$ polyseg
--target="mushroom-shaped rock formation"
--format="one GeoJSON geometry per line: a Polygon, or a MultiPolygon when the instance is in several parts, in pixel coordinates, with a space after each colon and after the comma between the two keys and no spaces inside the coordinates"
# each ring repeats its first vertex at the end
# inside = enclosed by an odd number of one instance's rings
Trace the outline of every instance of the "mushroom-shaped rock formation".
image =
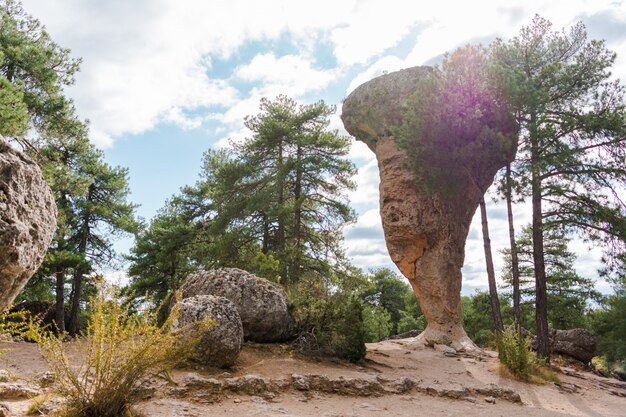
{"type": "Polygon", "coordinates": [[[445,344],[457,349],[470,349],[475,347],[461,326],[460,295],[462,280],[461,268],[464,262],[464,248],[471,221],[481,198],[491,183],[497,171],[515,156],[517,129],[507,113],[501,118],[509,121],[505,134],[499,136],[508,146],[469,146],[463,150],[465,161],[471,161],[468,165],[456,166],[454,162],[445,164],[443,169],[441,162],[455,154],[460,142],[443,138],[448,145],[441,147],[440,155],[418,155],[421,151],[437,152],[437,147],[413,147],[409,156],[408,148],[400,144],[399,135],[406,123],[424,80],[437,75],[430,67],[415,67],[380,76],[358,87],[344,100],[341,118],[348,132],[365,143],[376,154],[380,176],[380,211],[387,247],[392,259],[411,284],[427,321],[427,327],[417,338],[428,345],[445,344]],[[437,184],[447,184],[453,187],[432,188],[431,173],[444,177],[437,184]],[[411,165],[417,156],[420,166],[417,170],[411,165]]]}
{"type": "Polygon", "coordinates": [[[24,154],[12,148],[0,136],[0,312],[8,307],[40,265],[49,246],[56,228],[56,207],[52,192],[43,179],[41,171],[35,162],[24,154]]]}

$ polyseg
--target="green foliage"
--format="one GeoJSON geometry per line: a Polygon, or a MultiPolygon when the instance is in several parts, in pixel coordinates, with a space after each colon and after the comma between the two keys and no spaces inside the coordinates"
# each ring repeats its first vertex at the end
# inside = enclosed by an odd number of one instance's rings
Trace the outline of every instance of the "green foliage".
{"type": "Polygon", "coordinates": [[[361,302],[356,296],[356,289],[361,284],[359,276],[349,275],[335,281],[335,288],[331,291],[331,283],[312,275],[305,275],[296,283],[289,286],[289,298],[293,317],[299,330],[299,336],[295,343],[304,353],[330,355],[356,362],[362,359],[366,354],[365,341],[365,330],[363,320],[363,306],[361,302]]]}
{"type": "MultiPolygon", "coordinates": [[[[392,270],[385,268],[376,270],[372,271],[368,276],[370,285],[362,290],[362,298],[365,303],[373,308],[373,311],[379,311],[389,316],[390,329],[388,334],[383,337],[393,334],[398,334],[397,325],[402,316],[402,312],[410,308],[416,309],[414,317],[422,315],[412,290],[403,277],[399,277],[392,270]]],[[[369,341],[378,341],[379,339],[369,341]]]]}
{"type": "Polygon", "coordinates": [[[512,373],[515,377],[524,381],[529,381],[532,374],[535,373],[539,365],[538,359],[531,349],[531,341],[522,335],[517,326],[508,326],[501,335],[497,339],[497,346],[500,363],[505,366],[508,371],[512,373]]]}
{"type": "Polygon", "coordinates": [[[170,206],[160,210],[158,214],[151,220],[150,225],[142,230],[136,235],[135,244],[131,251],[129,258],[131,262],[128,273],[132,278],[130,285],[125,290],[126,295],[139,303],[144,302],[143,295],[148,294],[158,305],[164,301],[172,288],[178,288],[186,277],[193,271],[194,266],[190,264],[189,259],[194,259],[194,249],[201,245],[196,245],[194,227],[189,221],[170,206]]]}
{"type": "Polygon", "coordinates": [[[415,316],[405,311],[400,311],[400,319],[397,324],[397,334],[401,334],[413,330],[422,330],[426,328],[426,322],[425,318],[422,314],[416,318],[415,316]]]}
{"type": "Polygon", "coordinates": [[[63,341],[63,335],[56,336],[31,321],[26,335],[38,343],[51,371],[55,376],[59,392],[68,399],[68,405],[61,415],[76,417],[114,417],[133,414],[131,407],[133,400],[134,388],[146,378],[170,370],[189,356],[200,338],[186,338],[181,342],[176,332],[172,332],[172,326],[178,316],[178,311],[176,306],[163,326],[157,326],[155,313],[133,314],[109,290],[101,289],[90,304],[92,308],[84,339],[72,342],[72,358],[82,358],[80,366],[76,367],[67,355],[67,346],[63,341]]]}
{"type": "MultiPolygon", "coordinates": [[[[38,151],[44,176],[53,191],[58,210],[57,227],[50,249],[34,278],[20,297],[24,299],[30,294],[35,295],[43,293],[42,283],[54,285],[57,296],[57,310],[62,314],[65,297],[65,286],[68,281],[72,283],[72,295],[69,327],[70,333],[76,333],[80,326],[80,305],[88,298],[85,289],[84,277],[95,272],[96,267],[110,266],[116,257],[113,247],[113,238],[125,233],[134,233],[137,229],[134,213],[135,206],[129,202],[128,169],[111,166],[104,162],[104,154],[88,141],[86,126],[79,123],[58,136],[48,138],[40,144],[38,151]]],[[[64,322],[59,314],[57,322],[64,322]]],[[[61,324],[60,331],[65,330],[61,324]]]]}
{"type": "Polygon", "coordinates": [[[424,329],[426,325],[419,304],[413,291],[404,278],[387,268],[382,268],[370,272],[367,276],[368,281],[367,286],[360,290],[362,299],[365,305],[364,318],[366,333],[366,341],[371,342],[377,342],[386,337],[411,330],[424,329]]]}
{"type": "Polygon", "coordinates": [[[365,337],[365,342],[371,343],[372,342],[377,342],[389,336],[394,326],[391,315],[388,310],[381,306],[377,306],[373,307],[368,305],[365,305],[362,312],[365,337]]]}
{"type": "Polygon", "coordinates": [[[64,88],[72,84],[81,60],[71,58],[69,50],[61,47],[52,40],[42,24],[24,11],[20,2],[15,0],[0,0],[0,113],[0,132],[19,142],[41,167],[45,178],[53,191],[58,210],[57,229],[50,251],[32,284],[22,294],[21,298],[38,297],[50,298],[51,291],[45,291],[44,283],[55,284],[60,323],[65,299],[65,285],[71,280],[73,297],[69,325],[72,332],[78,331],[81,302],[85,301],[83,277],[93,272],[96,266],[109,265],[114,257],[110,238],[117,234],[134,232],[137,227],[133,215],[134,206],[127,201],[129,194],[127,169],[112,167],[104,162],[104,155],[89,142],[87,124],[78,119],[72,102],[64,96],[64,88]],[[21,137],[27,128],[29,132],[29,140],[21,137]]]}
{"type": "Polygon", "coordinates": [[[502,100],[501,87],[493,76],[486,50],[480,47],[466,46],[445,57],[441,67],[433,69],[431,75],[423,79],[403,116],[404,126],[394,135],[399,138],[399,143],[407,152],[411,168],[418,174],[416,178],[423,179],[417,183],[427,192],[435,192],[441,195],[453,195],[461,190],[456,189],[468,176],[477,183],[483,183],[484,167],[495,164],[485,158],[497,158],[501,167],[515,154],[517,127],[514,120],[505,107],[506,101],[502,100]]]}
{"type": "Polygon", "coordinates": [[[330,327],[330,332],[325,336],[329,345],[336,352],[338,357],[354,362],[358,362],[364,358],[366,354],[364,325],[363,324],[363,307],[361,303],[357,298],[353,297],[346,303],[337,304],[337,300],[333,300],[333,307],[329,318],[335,322],[330,327]]]}
{"type": "Polygon", "coordinates": [[[269,280],[273,282],[279,283],[280,279],[280,262],[276,259],[270,254],[267,255],[262,252],[258,252],[256,256],[251,260],[251,270],[249,271],[261,277],[267,278],[269,280]]]}
{"type": "Polygon", "coordinates": [[[341,246],[343,225],[354,218],[344,192],[354,188],[351,178],[355,172],[354,165],[345,158],[349,149],[349,139],[327,129],[334,108],[320,101],[309,105],[300,105],[285,96],[279,96],[273,101],[262,99],[259,115],[246,117],[245,123],[253,135],[243,143],[224,150],[210,150],[205,153],[199,181],[195,185],[184,187],[179,195],[173,197],[145,231],[140,234],[132,251],[130,272],[132,292],[140,297],[147,291],[157,291],[157,300],[178,286],[189,271],[199,266],[207,268],[224,267],[239,267],[285,284],[297,282],[301,276],[308,274],[331,276],[339,274],[346,264],[341,246]]]}
{"type": "Polygon", "coordinates": [[[599,308],[591,312],[591,326],[597,337],[597,354],[607,359],[610,363],[621,362],[626,363],[626,291],[622,290],[618,290],[614,295],[608,296],[599,308]]]}
{"type": "Polygon", "coordinates": [[[626,149],[626,104],[624,100],[624,88],[618,80],[611,80],[610,68],[615,62],[615,53],[607,49],[604,41],[588,40],[584,25],[580,22],[568,29],[553,31],[551,23],[536,15],[531,24],[521,29],[520,34],[507,42],[499,40],[491,45],[490,52],[506,92],[505,97],[516,115],[520,130],[518,157],[512,167],[521,197],[531,196],[533,208],[532,220],[536,291],[536,326],[538,338],[538,352],[543,357],[549,357],[548,324],[548,307],[550,303],[546,290],[547,274],[543,265],[545,232],[558,228],[568,232],[577,232],[589,241],[602,244],[609,259],[623,252],[626,239],[626,207],[620,199],[620,192],[626,185],[626,167],[623,162],[626,149]]]}
{"type": "MultiPolygon", "coordinates": [[[[8,81],[5,77],[0,75],[0,135],[13,137],[22,136],[25,132],[27,128],[29,119],[25,103],[23,101],[23,91],[8,81]]],[[[2,60],[2,56],[0,51],[0,60],[2,60]]]]}
{"type": "MultiPolygon", "coordinates": [[[[479,346],[485,347],[493,344],[495,338],[494,329],[495,329],[488,292],[484,291],[478,291],[472,296],[461,296],[462,321],[463,327],[471,340],[479,346]]],[[[501,304],[503,310],[506,307],[501,304]]]]}
{"type": "MultiPolygon", "coordinates": [[[[21,311],[15,312],[3,311],[5,312],[0,312],[0,336],[7,335],[19,335],[23,333],[26,329],[25,321],[26,317],[25,313],[21,311]]],[[[7,351],[0,349],[0,359],[5,352],[7,351]]]]}
{"type": "MultiPolygon", "coordinates": [[[[23,115],[14,113],[12,122],[8,123],[11,128],[3,133],[17,137],[23,133],[23,122],[30,122],[28,127],[32,127],[41,135],[58,132],[61,128],[76,121],[75,113],[71,102],[63,96],[63,87],[73,84],[75,75],[79,68],[80,60],[71,58],[69,50],[61,47],[55,43],[39,21],[26,13],[23,9],[20,1],[12,0],[0,0],[0,70],[3,95],[9,91],[5,81],[13,85],[11,102],[20,113],[26,109],[30,117],[25,119],[23,115]]],[[[4,106],[4,100],[0,99],[0,107],[4,106]]],[[[3,130],[7,127],[2,119],[3,130]]]]}
{"type": "MultiPolygon", "coordinates": [[[[546,271],[548,304],[548,322],[551,327],[557,329],[567,329],[581,327],[588,327],[586,316],[590,303],[600,301],[600,295],[595,289],[594,281],[577,274],[574,268],[576,255],[568,249],[570,238],[559,230],[547,229],[544,232],[544,259],[546,271]]],[[[522,229],[516,240],[519,260],[520,282],[520,289],[522,300],[521,307],[527,317],[533,308],[535,288],[534,279],[534,264],[532,242],[532,229],[529,225],[522,229]]],[[[506,249],[503,253],[505,263],[502,280],[506,283],[505,288],[510,288],[512,278],[510,252],[506,249]]],[[[529,326],[530,322],[525,322],[523,326],[529,326]]]]}

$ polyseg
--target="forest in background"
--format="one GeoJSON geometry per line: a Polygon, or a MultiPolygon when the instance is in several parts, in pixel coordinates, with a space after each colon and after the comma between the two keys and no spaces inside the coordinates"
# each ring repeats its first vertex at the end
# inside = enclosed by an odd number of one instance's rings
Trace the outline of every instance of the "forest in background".
{"type": "MultiPolygon", "coordinates": [[[[55,321],[60,331],[79,334],[104,265],[128,260],[131,282],[124,292],[135,303],[161,303],[196,268],[240,267],[282,285],[287,291],[302,335],[313,334],[317,344],[334,348],[341,357],[357,358],[365,352],[361,344],[425,326],[419,306],[404,279],[387,270],[361,271],[351,265],[342,248],[342,226],[355,219],[345,193],[354,188],[355,167],[346,157],[351,140],[328,129],[329,117],[337,109],[324,103],[300,104],[285,96],[261,101],[260,112],[245,119],[252,136],[223,150],[206,150],[197,183],[182,187],[146,225],[137,220],[129,197],[128,170],[106,164],[102,153],[88,141],[88,123],[78,118],[73,103],[64,95],[64,88],[72,84],[81,62],[52,40],[40,23],[23,10],[19,1],[1,0],[0,41],[0,134],[37,160],[54,194],[59,211],[57,232],[42,266],[16,301],[47,301],[55,304],[55,321]],[[129,255],[114,253],[113,240],[122,233],[135,235],[135,244],[129,255]]],[[[499,88],[491,91],[499,104],[509,106],[521,129],[517,159],[497,177],[498,197],[511,206],[522,201],[533,201],[533,225],[511,224],[511,250],[499,255],[486,250],[486,256],[503,256],[507,265],[500,278],[505,284],[497,289],[494,269],[490,267],[490,291],[463,298],[463,323],[470,337],[481,346],[492,343],[496,330],[516,320],[539,335],[549,328],[586,327],[598,337],[598,354],[623,369],[626,352],[626,272],[624,268],[626,231],[624,196],[626,143],[623,86],[609,77],[615,54],[600,41],[588,40],[582,23],[558,33],[552,30],[550,23],[538,17],[515,38],[447,57],[439,71],[441,81],[467,75],[452,71],[463,67],[463,59],[480,59],[480,78],[499,88]],[[580,277],[573,267],[574,256],[566,245],[574,236],[605,249],[605,269],[597,272],[614,284],[614,294],[602,295],[594,291],[594,277],[580,277]]],[[[416,123],[406,128],[414,132],[428,124],[444,130],[451,114],[459,116],[459,126],[471,125],[479,107],[452,114],[443,106],[436,113],[428,101],[417,102],[416,123]]],[[[489,240],[488,225],[484,224],[485,242],[489,240]]],[[[435,82],[432,92],[443,87],[435,82]]]]}

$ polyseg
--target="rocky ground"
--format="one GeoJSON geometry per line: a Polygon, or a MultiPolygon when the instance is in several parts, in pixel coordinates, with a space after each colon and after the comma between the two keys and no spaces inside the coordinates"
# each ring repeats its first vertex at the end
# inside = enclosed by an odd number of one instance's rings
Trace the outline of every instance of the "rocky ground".
{"type": "MultiPolygon", "coordinates": [[[[436,415],[457,416],[626,416],[626,384],[563,365],[557,374],[559,381],[541,386],[521,383],[502,376],[497,372],[497,361],[493,352],[487,351],[475,354],[458,353],[446,347],[428,348],[409,339],[369,344],[366,362],[356,365],[342,362],[302,357],[284,345],[270,344],[246,344],[234,367],[227,371],[197,367],[176,370],[172,375],[175,385],[160,379],[151,380],[145,385],[144,398],[136,407],[144,416],[328,416],[397,416],[436,415]]],[[[49,391],[46,366],[32,343],[0,342],[0,349],[10,349],[0,365],[15,377],[0,383],[0,416],[24,416],[33,396],[49,391]]]]}

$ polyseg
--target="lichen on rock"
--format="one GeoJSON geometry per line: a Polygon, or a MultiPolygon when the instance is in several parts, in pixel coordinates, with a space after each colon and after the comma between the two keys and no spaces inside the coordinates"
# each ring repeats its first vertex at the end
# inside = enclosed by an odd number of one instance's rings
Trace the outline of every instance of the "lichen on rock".
{"type": "Polygon", "coordinates": [[[40,265],[49,246],[56,228],[56,206],[52,192],[44,180],[40,169],[31,158],[7,145],[0,135],[0,312],[8,307],[40,265]]]}
{"type": "Polygon", "coordinates": [[[203,364],[218,367],[228,367],[233,365],[240,352],[243,341],[243,330],[240,317],[233,303],[226,298],[208,295],[198,295],[179,301],[179,315],[173,326],[174,331],[182,331],[183,338],[201,331],[200,338],[191,359],[203,364]],[[207,321],[212,319],[212,324],[205,329],[201,329],[200,323],[207,321]]]}
{"type": "Polygon", "coordinates": [[[197,295],[212,295],[224,297],[233,302],[241,318],[245,339],[257,342],[278,342],[288,340],[294,336],[294,323],[289,313],[286,294],[279,285],[237,268],[223,268],[212,270],[200,270],[190,275],[181,287],[182,299],[197,295]]]}

